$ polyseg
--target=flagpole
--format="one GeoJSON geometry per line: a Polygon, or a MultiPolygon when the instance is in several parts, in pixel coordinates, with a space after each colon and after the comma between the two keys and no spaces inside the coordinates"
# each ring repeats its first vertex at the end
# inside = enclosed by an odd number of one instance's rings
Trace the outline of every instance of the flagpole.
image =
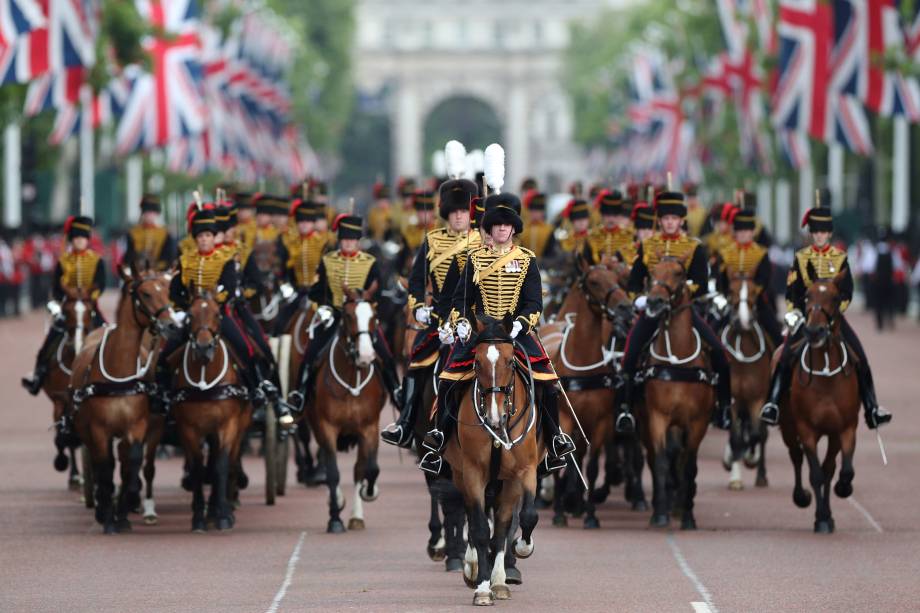
{"type": "Polygon", "coordinates": [[[4,177],[4,195],[3,222],[6,227],[15,228],[22,223],[21,196],[21,128],[17,120],[11,120],[5,127],[3,140],[4,144],[3,155],[4,177]]]}
{"type": "Polygon", "coordinates": [[[844,195],[844,151],[842,146],[838,143],[829,144],[828,159],[828,186],[831,197],[830,207],[835,213],[843,210],[844,206],[843,193],[844,195]]]}
{"type": "Polygon", "coordinates": [[[798,193],[799,201],[799,213],[797,219],[803,218],[806,212],[812,207],[814,199],[814,171],[811,160],[808,160],[802,167],[799,172],[799,189],[798,193]]]}
{"type": "Polygon", "coordinates": [[[910,150],[909,143],[910,129],[906,118],[902,114],[894,117],[892,169],[893,174],[892,183],[892,202],[891,225],[893,231],[900,232],[907,229],[909,220],[909,195],[910,190],[909,167],[910,150]]]}
{"type": "Polygon", "coordinates": [[[133,154],[126,160],[126,221],[132,223],[138,220],[140,215],[140,201],[142,197],[143,183],[143,162],[140,154],[133,154]]]}
{"type": "Polygon", "coordinates": [[[791,192],[789,181],[785,179],[779,179],[776,185],[775,218],[774,235],[778,244],[783,245],[790,243],[790,235],[791,192]]]}
{"type": "Polygon", "coordinates": [[[82,199],[81,214],[95,217],[94,172],[94,138],[91,114],[92,91],[88,85],[83,85],[80,90],[81,112],[81,117],[79,137],[80,151],[80,192],[82,199]]]}

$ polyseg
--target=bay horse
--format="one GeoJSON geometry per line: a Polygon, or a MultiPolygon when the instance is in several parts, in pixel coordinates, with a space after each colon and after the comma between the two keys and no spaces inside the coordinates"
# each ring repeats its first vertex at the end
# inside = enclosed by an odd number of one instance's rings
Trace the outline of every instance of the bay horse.
{"type": "Polygon", "coordinates": [[[274,320],[278,315],[281,304],[280,286],[282,278],[282,268],[283,264],[280,260],[277,244],[273,241],[257,241],[249,257],[253,260],[257,274],[256,294],[248,297],[248,303],[255,319],[257,320],[265,333],[270,334],[273,328],[274,320]]]}
{"type": "Polygon", "coordinates": [[[803,457],[808,460],[810,482],[816,501],[814,529],[815,533],[830,534],[835,528],[830,507],[830,487],[836,468],[836,455],[841,454],[842,468],[833,492],[843,499],[852,495],[855,471],[853,465],[860,404],[855,366],[852,362],[856,354],[845,345],[840,330],[840,286],[845,274],[840,272],[834,279],[814,280],[806,292],[806,317],[803,338],[793,349],[798,359],[793,367],[790,389],[781,401],[780,422],[781,433],[794,467],[795,483],[793,494],[794,503],[801,508],[808,507],[813,496],[802,487],[802,472],[803,457]],[[828,437],[827,449],[823,462],[819,461],[817,445],[821,437],[828,437]]]}
{"type": "Polygon", "coordinates": [[[355,494],[348,529],[361,530],[365,527],[362,502],[373,502],[380,495],[377,480],[380,471],[377,459],[380,414],[388,396],[380,376],[376,376],[374,362],[376,356],[371,339],[378,327],[374,305],[368,300],[377,290],[376,282],[363,293],[347,287],[341,317],[340,327],[320,357],[312,403],[307,400],[306,415],[319,446],[319,457],[326,467],[326,481],[329,492],[329,517],[327,533],[342,533],[347,530],[339,517],[346,501],[340,487],[340,477],[336,459],[336,450],[344,451],[357,445],[357,456],[353,471],[355,494]]]}
{"type": "MultiPolygon", "coordinates": [[[[606,258],[599,264],[592,265],[579,257],[580,276],[569,291],[558,315],[565,321],[541,326],[541,334],[553,334],[553,342],[547,342],[546,349],[587,439],[576,437],[576,460],[581,464],[588,457],[585,473],[588,483],[587,496],[582,491],[582,484],[574,471],[566,470],[564,487],[554,487],[554,525],[566,525],[563,500],[568,500],[568,508],[577,512],[585,511],[584,524],[585,529],[599,528],[600,524],[596,516],[596,505],[600,497],[596,487],[600,455],[613,442],[616,373],[623,346],[634,317],[634,310],[623,285],[629,274],[628,268],[616,259],[606,258]]],[[[628,471],[641,496],[641,473],[628,471]]]]}
{"type": "MultiPolygon", "coordinates": [[[[48,356],[48,373],[41,388],[52,403],[53,411],[52,415],[55,431],[54,444],[57,452],[53,462],[55,469],[60,472],[69,470],[68,484],[70,489],[80,489],[82,480],[77,464],[76,451],[81,443],[76,437],[67,435],[62,421],[69,412],[70,396],[69,386],[73,360],[82,348],[85,340],[92,330],[93,322],[93,305],[84,289],[63,288],[65,296],[60,308],[65,333],[55,346],[50,349],[48,356]]],[[[83,466],[84,472],[89,467],[83,466]]]]}
{"type": "Polygon", "coordinates": [[[538,464],[545,451],[537,435],[538,416],[534,396],[532,374],[516,365],[515,344],[505,324],[484,316],[477,320],[477,330],[473,382],[469,393],[464,393],[460,400],[455,433],[447,443],[444,456],[450,465],[454,482],[463,495],[469,527],[463,578],[475,590],[473,605],[492,605],[496,599],[507,600],[512,596],[506,582],[505,555],[514,513],[518,512],[522,536],[513,542],[514,554],[520,558],[528,558],[535,550],[532,535],[538,519],[535,503],[538,464]],[[491,542],[487,499],[493,499],[492,507],[494,522],[491,542]]]}
{"type": "Polygon", "coordinates": [[[653,479],[653,512],[650,524],[655,527],[669,526],[672,507],[681,512],[681,529],[697,529],[693,511],[696,486],[698,449],[707,430],[714,401],[714,394],[707,354],[692,321],[692,301],[687,282],[685,259],[659,255],[659,261],[651,271],[651,287],[647,295],[646,316],[658,320],[658,330],[651,343],[649,360],[644,368],[644,407],[639,407],[641,433],[653,479]],[[673,474],[677,483],[669,481],[673,474]]]}
{"type": "Polygon", "coordinates": [[[757,469],[755,485],[759,487],[767,487],[765,457],[767,434],[766,426],[760,420],[760,410],[768,397],[770,378],[770,361],[774,349],[772,341],[757,322],[757,304],[761,288],[756,288],[750,276],[738,273],[729,278],[728,297],[732,310],[732,317],[722,331],[721,339],[730,361],[734,419],[723,458],[723,466],[731,471],[729,489],[742,490],[741,460],[749,467],[757,469]]]}
{"type": "Polygon", "coordinates": [[[155,346],[147,347],[142,342],[146,330],[154,332],[153,343],[158,344],[161,336],[171,334],[174,328],[168,293],[168,283],[159,275],[151,272],[140,275],[136,269],[120,268],[123,285],[116,313],[116,323],[96,330],[87,337],[85,345],[74,361],[71,379],[75,429],[89,453],[93,469],[95,516],[107,535],[132,529],[128,516],[134,501],[139,499],[141,487],[139,474],[143,457],[143,447],[148,423],[150,387],[147,378],[156,353],[155,346]],[[113,441],[120,438],[127,447],[127,454],[123,457],[122,484],[117,503],[113,508],[115,457],[113,453],[113,441]]]}
{"type": "Polygon", "coordinates": [[[231,490],[237,486],[236,472],[239,461],[241,438],[252,420],[252,410],[247,391],[236,369],[237,360],[219,334],[222,308],[210,292],[195,290],[188,311],[188,340],[176,354],[180,356],[174,388],[173,408],[178,434],[185,452],[193,496],[192,507],[192,532],[206,532],[209,519],[222,531],[231,529],[235,523],[230,500],[235,496],[231,490]],[[205,514],[204,486],[206,469],[203,448],[207,441],[209,453],[208,467],[211,473],[211,492],[207,505],[207,518],[205,514]]]}

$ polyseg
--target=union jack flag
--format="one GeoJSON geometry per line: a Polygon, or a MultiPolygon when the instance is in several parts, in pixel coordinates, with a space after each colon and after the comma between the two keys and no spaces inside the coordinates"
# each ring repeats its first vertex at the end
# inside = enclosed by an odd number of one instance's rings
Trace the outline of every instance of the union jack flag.
{"type": "Polygon", "coordinates": [[[920,121],[920,87],[916,78],[907,76],[898,71],[885,69],[883,62],[887,54],[901,55],[909,48],[911,32],[903,30],[896,0],[863,0],[853,3],[855,10],[860,12],[864,26],[859,31],[865,59],[859,78],[859,96],[865,102],[868,109],[884,116],[904,115],[911,122],[920,121]]]}
{"type": "Polygon", "coordinates": [[[46,26],[45,15],[40,4],[35,0],[0,0],[0,84],[10,82],[20,82],[28,80],[31,74],[23,74],[17,69],[22,68],[17,61],[19,49],[23,40],[28,41],[27,35],[31,32],[46,26]]]}
{"type": "Polygon", "coordinates": [[[25,115],[31,117],[45,111],[76,105],[79,101],[80,90],[85,80],[86,69],[80,66],[66,68],[59,72],[45,74],[32,81],[27,89],[24,110],[25,115]]]}

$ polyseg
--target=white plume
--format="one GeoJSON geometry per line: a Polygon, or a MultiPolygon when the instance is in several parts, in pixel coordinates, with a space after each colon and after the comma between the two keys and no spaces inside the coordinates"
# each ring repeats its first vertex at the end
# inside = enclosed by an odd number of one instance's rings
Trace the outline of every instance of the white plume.
{"type": "Polygon", "coordinates": [[[435,176],[440,177],[446,176],[446,159],[444,151],[438,150],[433,153],[432,158],[432,170],[435,176]]]}
{"type": "Polygon", "coordinates": [[[446,143],[444,150],[447,174],[450,178],[455,179],[461,178],[465,172],[466,168],[466,150],[463,144],[455,140],[451,140],[446,143]]]}
{"type": "Polygon", "coordinates": [[[486,148],[484,154],[484,174],[486,181],[491,189],[496,193],[500,193],[501,189],[504,184],[505,176],[505,154],[504,150],[499,144],[493,143],[486,148]]]}

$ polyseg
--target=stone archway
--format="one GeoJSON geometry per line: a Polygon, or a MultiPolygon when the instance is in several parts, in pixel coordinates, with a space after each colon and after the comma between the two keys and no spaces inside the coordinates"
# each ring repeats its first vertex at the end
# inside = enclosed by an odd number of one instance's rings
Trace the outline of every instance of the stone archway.
{"type": "Polygon", "coordinates": [[[476,97],[468,95],[457,95],[442,100],[429,111],[423,122],[422,170],[427,174],[431,174],[431,159],[434,152],[441,150],[449,139],[456,139],[463,143],[469,152],[475,149],[483,149],[490,144],[502,140],[503,124],[496,110],[488,103],[476,97]]]}

